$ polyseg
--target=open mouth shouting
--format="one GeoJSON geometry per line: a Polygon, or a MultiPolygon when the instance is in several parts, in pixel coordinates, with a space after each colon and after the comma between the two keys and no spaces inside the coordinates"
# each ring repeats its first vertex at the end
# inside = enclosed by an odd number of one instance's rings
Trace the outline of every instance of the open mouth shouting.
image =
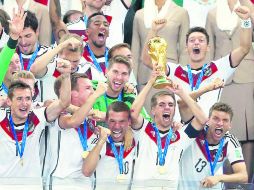
{"type": "Polygon", "coordinates": [[[164,121],[169,122],[170,120],[170,114],[167,112],[165,112],[165,114],[164,112],[162,116],[164,121]]]}
{"type": "Polygon", "coordinates": [[[193,54],[199,54],[200,52],[200,48],[196,47],[194,47],[193,50],[193,54]]]}

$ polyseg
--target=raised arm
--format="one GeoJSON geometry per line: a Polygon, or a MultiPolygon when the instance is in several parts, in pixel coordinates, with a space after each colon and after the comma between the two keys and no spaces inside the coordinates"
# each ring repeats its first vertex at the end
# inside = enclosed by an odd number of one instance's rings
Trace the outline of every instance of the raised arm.
{"type": "Polygon", "coordinates": [[[240,6],[235,9],[236,14],[242,19],[242,21],[240,35],[240,46],[232,51],[231,55],[232,65],[233,67],[237,67],[243,59],[249,52],[250,49],[252,45],[252,32],[253,28],[251,23],[250,14],[250,10],[248,7],[242,6],[240,6]]]}
{"type": "MultiPolygon", "coordinates": [[[[149,50],[148,43],[150,39],[157,36],[158,31],[162,29],[166,24],[167,20],[165,19],[157,19],[159,20],[154,20],[152,24],[152,26],[148,33],[146,39],[146,43],[145,41],[144,46],[142,52],[142,61],[145,65],[151,69],[153,69],[153,66],[152,61],[148,52],[149,50]]],[[[167,76],[167,73],[166,74],[167,76]]]]}
{"type": "Polygon", "coordinates": [[[27,14],[25,13],[24,15],[24,10],[20,8],[16,14],[14,9],[13,12],[13,18],[10,22],[9,20],[9,31],[10,29],[9,35],[10,37],[7,43],[7,45],[5,45],[0,54],[0,61],[1,59],[0,68],[0,84],[2,84],[2,82],[8,69],[12,57],[16,49],[17,41],[21,32],[23,31],[24,26],[24,22],[27,14]]]}
{"type": "Polygon", "coordinates": [[[56,55],[65,48],[66,48],[69,46],[73,48],[78,47],[76,46],[81,46],[81,42],[75,38],[72,37],[64,41],[58,45],[53,49],[50,50],[46,53],[39,57],[35,60],[34,64],[32,64],[31,69],[30,71],[34,74],[36,78],[40,78],[44,76],[46,74],[47,70],[47,66],[56,55]]]}
{"type": "MultiPolygon", "coordinates": [[[[216,78],[216,79],[212,81],[212,82],[205,86],[200,87],[198,90],[193,91],[189,93],[190,97],[194,100],[197,100],[199,97],[208,92],[214,90],[221,88],[223,88],[224,84],[223,80],[219,79],[221,78],[216,78]]],[[[177,102],[178,104],[181,117],[181,120],[185,122],[189,121],[193,116],[193,114],[186,103],[181,99],[180,98],[177,102]]]]}
{"type": "Polygon", "coordinates": [[[77,111],[76,110],[72,116],[61,116],[59,120],[60,127],[63,128],[76,128],[80,126],[80,125],[89,114],[90,110],[91,110],[93,105],[97,98],[98,98],[106,92],[107,88],[107,84],[104,83],[100,81],[95,92],[87,99],[85,104],[83,104],[77,111]]]}
{"type": "Polygon", "coordinates": [[[153,86],[154,82],[155,82],[156,78],[159,74],[159,72],[154,72],[154,70],[149,80],[138,96],[136,98],[131,107],[131,111],[132,127],[134,129],[138,129],[142,126],[143,118],[141,114],[140,113],[147,98],[147,96],[149,92],[153,86]]]}
{"type": "Polygon", "coordinates": [[[99,133],[100,135],[98,143],[95,146],[89,153],[87,157],[85,158],[83,162],[82,171],[85,176],[90,177],[94,172],[99,161],[100,155],[101,149],[102,151],[103,146],[107,139],[108,135],[110,135],[110,130],[106,128],[102,127],[99,127],[99,133]]]}
{"type": "Polygon", "coordinates": [[[186,103],[187,107],[194,116],[194,118],[191,122],[192,126],[197,130],[201,130],[203,129],[205,125],[208,120],[204,112],[198,104],[192,99],[190,95],[177,84],[173,84],[173,87],[168,86],[167,89],[174,92],[176,94],[186,103]]]}
{"type": "Polygon", "coordinates": [[[59,99],[56,100],[47,107],[46,111],[47,121],[50,122],[54,121],[60,114],[63,110],[69,106],[71,101],[71,83],[70,79],[71,65],[69,61],[65,61],[65,62],[58,63],[58,70],[62,73],[60,77],[61,77],[60,80],[62,80],[61,89],[60,87],[59,94],[60,94],[59,99]]]}

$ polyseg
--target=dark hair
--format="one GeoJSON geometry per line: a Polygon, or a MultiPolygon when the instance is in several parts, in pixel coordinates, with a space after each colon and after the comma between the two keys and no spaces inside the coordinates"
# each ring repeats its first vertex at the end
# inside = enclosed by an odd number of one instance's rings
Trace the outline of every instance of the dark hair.
{"type": "Polygon", "coordinates": [[[83,15],[84,14],[80,11],[76,10],[70,10],[68,11],[67,11],[63,17],[63,22],[66,24],[70,22],[71,22],[70,19],[70,17],[74,14],[78,13],[83,15]]]}
{"type": "Polygon", "coordinates": [[[5,32],[8,34],[9,32],[9,25],[8,20],[10,20],[10,15],[9,17],[8,13],[1,9],[0,10],[0,22],[2,26],[3,27],[5,32]]]}
{"type": "Polygon", "coordinates": [[[106,113],[106,119],[108,118],[109,114],[110,111],[119,112],[127,112],[128,114],[128,120],[130,117],[131,112],[130,114],[130,108],[125,103],[120,101],[115,101],[117,102],[114,102],[111,104],[109,106],[106,113]]]}
{"type": "Polygon", "coordinates": [[[127,66],[128,68],[128,72],[130,75],[131,71],[131,64],[128,58],[128,57],[121,55],[117,55],[113,57],[109,60],[109,65],[108,70],[110,70],[114,64],[123,64],[127,66]]]}
{"type": "Polygon", "coordinates": [[[14,95],[14,90],[19,89],[29,89],[31,93],[31,98],[32,96],[32,90],[30,86],[23,82],[19,81],[16,81],[12,83],[11,84],[8,90],[8,99],[9,97],[12,101],[12,99],[14,95]]]}
{"type": "Polygon", "coordinates": [[[208,45],[209,43],[209,36],[205,28],[201,27],[193,27],[189,29],[186,35],[186,43],[187,45],[190,34],[195,33],[193,32],[198,32],[204,34],[206,38],[207,42],[208,45]]]}
{"type": "Polygon", "coordinates": [[[26,11],[27,14],[24,25],[24,28],[29,28],[29,27],[35,32],[37,31],[38,27],[38,21],[34,13],[30,11],[26,11]]]}
{"type": "Polygon", "coordinates": [[[108,59],[111,59],[113,56],[114,51],[115,51],[122,48],[129,48],[127,49],[131,50],[130,45],[126,43],[120,43],[118,44],[117,44],[110,48],[108,52],[108,59]]]}
{"type": "Polygon", "coordinates": [[[233,114],[233,109],[228,104],[220,102],[215,103],[210,109],[209,112],[209,117],[211,116],[213,111],[217,111],[224,112],[230,115],[230,119],[232,122],[233,114]]]}
{"type": "Polygon", "coordinates": [[[151,101],[151,108],[155,107],[157,105],[157,101],[158,97],[163,96],[168,96],[172,97],[172,98],[174,101],[174,105],[176,105],[176,103],[175,94],[171,92],[167,91],[160,91],[156,93],[152,96],[151,101]]]}
{"type": "Polygon", "coordinates": [[[89,27],[92,22],[92,18],[99,15],[104,16],[107,21],[108,21],[106,15],[105,15],[101,12],[98,12],[94,13],[88,17],[87,24],[86,28],[90,28],[89,27]]]}

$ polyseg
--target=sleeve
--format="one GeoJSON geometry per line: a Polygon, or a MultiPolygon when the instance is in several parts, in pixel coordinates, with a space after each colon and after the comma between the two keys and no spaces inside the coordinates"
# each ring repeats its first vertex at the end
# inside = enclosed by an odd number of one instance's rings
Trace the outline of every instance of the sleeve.
{"type": "Polygon", "coordinates": [[[228,143],[227,156],[228,159],[232,166],[234,163],[243,162],[244,162],[244,158],[243,156],[242,149],[239,142],[237,138],[232,135],[231,137],[230,135],[230,139],[228,143]]]}
{"type": "Polygon", "coordinates": [[[2,84],[4,78],[7,71],[13,55],[14,55],[14,53],[16,49],[15,49],[17,44],[17,40],[14,40],[10,38],[9,39],[8,41],[6,46],[5,44],[5,46],[2,50],[0,54],[0,61],[1,59],[0,68],[0,84],[2,84]]]}
{"type": "Polygon", "coordinates": [[[218,70],[220,74],[219,76],[223,77],[224,81],[228,81],[226,80],[235,72],[236,68],[232,68],[231,65],[232,65],[231,62],[232,62],[231,59],[231,54],[230,54],[226,55],[227,56],[221,58],[216,61],[214,61],[215,65],[216,65],[218,70]]]}

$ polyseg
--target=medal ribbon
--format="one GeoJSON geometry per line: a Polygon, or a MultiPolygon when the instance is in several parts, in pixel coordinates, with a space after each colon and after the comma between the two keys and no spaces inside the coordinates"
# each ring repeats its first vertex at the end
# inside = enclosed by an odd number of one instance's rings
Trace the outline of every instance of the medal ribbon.
{"type": "Polygon", "coordinates": [[[14,126],[13,119],[12,121],[12,116],[10,115],[9,119],[11,130],[12,131],[16,144],[15,142],[16,146],[17,150],[18,150],[18,155],[19,153],[20,158],[22,158],[25,148],[26,144],[26,140],[28,132],[29,124],[29,120],[27,117],[23,131],[22,140],[20,147],[19,148],[19,144],[16,132],[14,126]]]}
{"type": "Polygon", "coordinates": [[[204,71],[207,65],[208,64],[205,64],[203,65],[200,73],[195,86],[194,85],[193,77],[191,68],[189,64],[187,65],[188,71],[188,77],[191,89],[191,91],[196,90],[198,89],[202,81],[203,75],[204,75],[204,71]]]}
{"type": "Polygon", "coordinates": [[[155,123],[152,124],[156,135],[157,140],[158,152],[159,161],[159,165],[162,166],[165,164],[165,160],[167,153],[170,142],[171,137],[172,139],[173,131],[171,127],[170,129],[167,136],[165,144],[164,151],[162,151],[161,137],[160,136],[158,128],[157,128],[155,123]]]}
{"type": "Polygon", "coordinates": [[[8,90],[7,86],[3,83],[2,84],[2,88],[6,94],[8,94],[8,90]]]}
{"type": "Polygon", "coordinates": [[[119,155],[118,153],[115,145],[111,136],[108,137],[109,143],[110,141],[111,148],[116,159],[118,163],[119,169],[120,174],[123,174],[123,161],[124,147],[122,144],[120,147],[119,155]]]}
{"type": "MultiPolygon", "coordinates": [[[[27,67],[27,71],[30,71],[30,69],[36,58],[39,50],[39,46],[38,44],[36,49],[29,60],[28,66],[27,67]]],[[[22,70],[26,70],[24,68],[24,64],[23,59],[21,53],[20,51],[19,56],[22,68],[22,70]]]]}
{"type": "Polygon", "coordinates": [[[214,176],[214,172],[219,158],[222,152],[223,147],[224,143],[224,139],[223,137],[220,141],[219,146],[219,148],[215,156],[214,162],[212,164],[211,154],[209,148],[208,142],[205,138],[205,148],[208,158],[209,163],[210,165],[211,175],[214,176]]]}
{"type": "MultiPolygon", "coordinates": [[[[90,47],[88,43],[87,45],[87,48],[90,56],[91,56],[93,63],[97,69],[98,71],[103,73],[103,71],[95,56],[90,47]]],[[[104,55],[105,59],[105,65],[107,69],[108,67],[108,50],[106,47],[104,55]]]]}
{"type": "MultiPolygon", "coordinates": [[[[121,90],[121,92],[118,96],[117,101],[122,101],[123,92],[121,90]]],[[[106,103],[106,108],[108,108],[108,104],[106,92],[104,95],[105,105],[106,103]]]]}
{"type": "Polygon", "coordinates": [[[85,28],[87,28],[87,23],[88,19],[86,15],[84,15],[83,20],[84,20],[85,28]]]}
{"type": "Polygon", "coordinates": [[[78,131],[78,133],[80,140],[82,146],[84,151],[87,151],[88,147],[87,144],[87,119],[85,119],[83,125],[84,132],[82,135],[82,132],[80,128],[80,126],[77,131],[78,131]]]}

